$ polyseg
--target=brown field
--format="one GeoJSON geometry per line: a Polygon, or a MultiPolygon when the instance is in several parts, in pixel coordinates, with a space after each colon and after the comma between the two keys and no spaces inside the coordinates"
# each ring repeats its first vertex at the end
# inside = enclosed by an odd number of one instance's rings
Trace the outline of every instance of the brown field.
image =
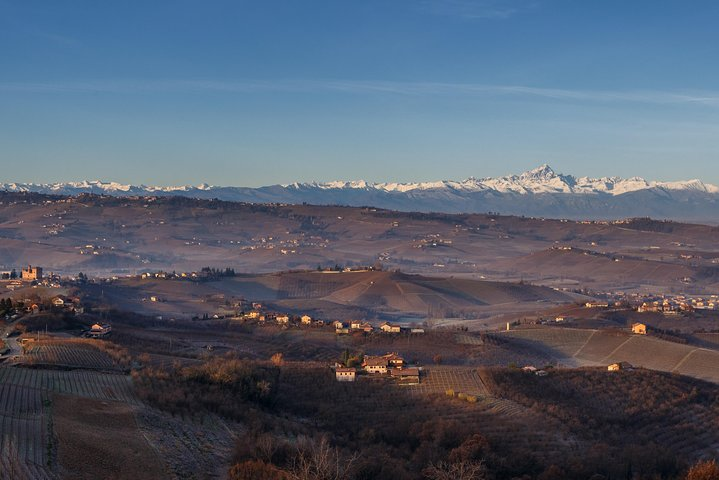
{"type": "Polygon", "coordinates": [[[58,366],[70,368],[79,368],[105,370],[120,370],[118,366],[109,355],[98,347],[102,346],[97,340],[75,339],[56,339],[54,340],[43,340],[30,343],[23,360],[26,364],[36,366],[58,366]]]}
{"type": "Polygon", "coordinates": [[[21,470],[16,479],[32,479],[55,478],[58,473],[54,455],[56,445],[54,425],[60,417],[55,408],[54,399],[57,394],[67,394],[62,398],[71,398],[71,408],[75,408],[75,415],[83,415],[82,411],[77,409],[77,405],[85,399],[111,405],[121,405],[126,408],[139,404],[134,394],[128,377],[110,374],[104,375],[96,372],[78,371],[47,370],[1,366],[0,371],[0,447],[4,453],[9,449],[13,450],[14,465],[21,470]]]}
{"type": "Polygon", "coordinates": [[[125,404],[57,394],[52,398],[54,423],[58,445],[57,454],[62,478],[71,479],[154,479],[171,478],[165,471],[158,455],[150,446],[139,430],[131,407],[125,404]]]}

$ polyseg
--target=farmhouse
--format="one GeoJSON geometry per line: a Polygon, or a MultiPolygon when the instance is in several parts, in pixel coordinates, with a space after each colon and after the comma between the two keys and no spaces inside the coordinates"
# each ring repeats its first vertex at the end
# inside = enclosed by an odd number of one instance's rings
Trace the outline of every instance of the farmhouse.
{"type": "Polygon", "coordinates": [[[354,368],[337,367],[335,370],[336,380],[342,382],[354,382],[356,378],[356,369],[354,368]]]}
{"type": "Polygon", "coordinates": [[[647,334],[646,325],[642,323],[636,323],[632,324],[632,333],[636,334],[645,335],[647,334]]]}
{"type": "Polygon", "coordinates": [[[101,338],[107,336],[112,331],[112,327],[108,324],[102,324],[96,323],[91,326],[89,331],[87,332],[87,336],[94,338],[101,338]]]}
{"type": "Polygon", "coordinates": [[[362,365],[364,369],[367,373],[373,374],[377,373],[382,374],[386,374],[388,370],[388,360],[383,356],[365,356],[362,365]]]}
{"type": "Polygon", "coordinates": [[[363,368],[369,373],[379,373],[383,374],[387,373],[389,368],[402,369],[404,366],[404,359],[396,353],[391,353],[379,356],[371,356],[369,355],[364,357],[363,368]]]}

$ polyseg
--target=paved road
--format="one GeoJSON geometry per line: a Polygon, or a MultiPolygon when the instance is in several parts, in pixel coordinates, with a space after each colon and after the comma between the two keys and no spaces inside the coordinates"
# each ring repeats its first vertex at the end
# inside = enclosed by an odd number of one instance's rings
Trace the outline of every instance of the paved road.
{"type": "Polygon", "coordinates": [[[7,337],[6,335],[14,329],[14,325],[7,325],[0,333],[5,343],[10,350],[4,354],[0,355],[0,359],[9,359],[11,360],[18,356],[22,355],[22,349],[18,341],[18,336],[7,337]]]}

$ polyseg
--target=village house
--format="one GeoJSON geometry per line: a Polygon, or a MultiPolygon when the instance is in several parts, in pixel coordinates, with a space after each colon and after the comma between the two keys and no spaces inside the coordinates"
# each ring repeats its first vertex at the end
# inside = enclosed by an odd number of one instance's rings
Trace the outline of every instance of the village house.
{"type": "Polygon", "coordinates": [[[91,326],[90,330],[86,334],[87,336],[93,338],[101,338],[107,336],[112,331],[112,327],[108,324],[102,324],[96,323],[91,326]]]}
{"type": "Polygon", "coordinates": [[[335,370],[336,380],[342,382],[354,382],[356,378],[356,369],[354,368],[337,367],[335,370]]]}
{"type": "Polygon", "coordinates": [[[276,317],[275,320],[278,324],[288,324],[289,320],[289,316],[285,315],[280,315],[276,317]]]}
{"type": "Polygon", "coordinates": [[[367,373],[379,373],[384,374],[388,372],[390,368],[402,369],[404,366],[404,359],[396,353],[391,353],[379,356],[371,356],[369,355],[364,357],[363,367],[367,373]]]}
{"type": "Polygon", "coordinates": [[[350,323],[350,328],[353,330],[357,330],[361,329],[362,323],[360,320],[352,320],[350,323]]]}
{"type": "Polygon", "coordinates": [[[343,335],[352,333],[351,332],[350,325],[347,323],[339,321],[335,321],[331,324],[333,325],[335,329],[335,333],[338,335],[342,334],[343,335]]]}
{"type": "Polygon", "coordinates": [[[588,308],[606,308],[609,306],[608,302],[596,301],[585,302],[585,307],[588,308]]]}
{"type": "Polygon", "coordinates": [[[367,373],[374,374],[386,374],[388,370],[388,360],[383,356],[365,356],[363,361],[362,366],[367,373]]]}
{"type": "Polygon", "coordinates": [[[28,303],[25,308],[26,312],[36,314],[40,312],[40,307],[38,304],[34,303],[30,304],[28,303]]]}
{"type": "Polygon", "coordinates": [[[366,333],[371,333],[374,329],[374,328],[371,324],[367,323],[362,323],[359,328],[362,331],[366,333]]]}
{"type": "Polygon", "coordinates": [[[644,335],[648,334],[647,333],[646,325],[642,323],[635,323],[633,324],[632,325],[632,333],[637,334],[644,335]]]}
{"type": "Polygon", "coordinates": [[[395,367],[402,368],[404,364],[404,359],[401,357],[396,353],[392,353],[382,356],[386,358],[390,366],[395,367]]]}
{"type": "Polygon", "coordinates": [[[54,297],[51,301],[53,306],[61,308],[65,306],[67,302],[66,299],[61,296],[56,296],[58,297],[54,297]]]}
{"type": "Polygon", "coordinates": [[[401,327],[397,325],[393,325],[388,322],[384,322],[379,327],[382,332],[389,333],[400,333],[401,331],[401,327]]]}
{"type": "Polygon", "coordinates": [[[244,314],[244,318],[251,319],[258,319],[260,316],[260,312],[254,310],[244,314]]]}
{"type": "Polygon", "coordinates": [[[302,315],[300,319],[301,324],[306,325],[310,325],[312,321],[312,318],[308,315],[302,315]]]}

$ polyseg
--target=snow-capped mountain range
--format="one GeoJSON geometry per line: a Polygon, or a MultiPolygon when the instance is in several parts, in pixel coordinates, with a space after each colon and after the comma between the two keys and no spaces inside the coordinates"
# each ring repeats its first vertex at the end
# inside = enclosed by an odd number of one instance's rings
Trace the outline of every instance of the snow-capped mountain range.
{"type": "Polygon", "coordinates": [[[76,195],[87,193],[121,196],[180,196],[260,203],[307,203],[325,205],[373,206],[404,211],[429,211],[455,213],[468,213],[494,211],[509,214],[570,218],[620,218],[632,216],[646,216],[697,221],[719,221],[719,187],[696,180],[669,182],[650,181],[637,177],[626,179],[615,177],[593,178],[559,174],[546,164],[524,173],[496,178],[471,178],[461,181],[445,181],[410,183],[370,183],[363,181],[346,181],[299,183],[252,188],[246,187],[224,187],[207,185],[166,187],[162,186],[126,185],[113,182],[91,181],[43,184],[23,183],[0,183],[0,190],[12,192],[32,192],[61,195],[76,195]]]}
{"type": "Polygon", "coordinates": [[[719,187],[704,183],[700,180],[693,180],[673,182],[664,182],[648,181],[639,177],[624,179],[617,177],[605,177],[597,179],[586,177],[577,178],[570,175],[557,174],[549,165],[544,164],[534,169],[521,174],[494,178],[484,178],[478,179],[471,177],[463,181],[445,181],[410,183],[368,183],[364,181],[312,183],[284,185],[285,187],[297,189],[311,187],[325,190],[330,189],[373,189],[389,192],[410,192],[420,190],[439,190],[443,189],[470,192],[495,191],[502,193],[534,194],[543,193],[598,193],[618,195],[634,191],[652,188],[662,188],[668,190],[692,190],[710,193],[719,193],[719,187]]]}

